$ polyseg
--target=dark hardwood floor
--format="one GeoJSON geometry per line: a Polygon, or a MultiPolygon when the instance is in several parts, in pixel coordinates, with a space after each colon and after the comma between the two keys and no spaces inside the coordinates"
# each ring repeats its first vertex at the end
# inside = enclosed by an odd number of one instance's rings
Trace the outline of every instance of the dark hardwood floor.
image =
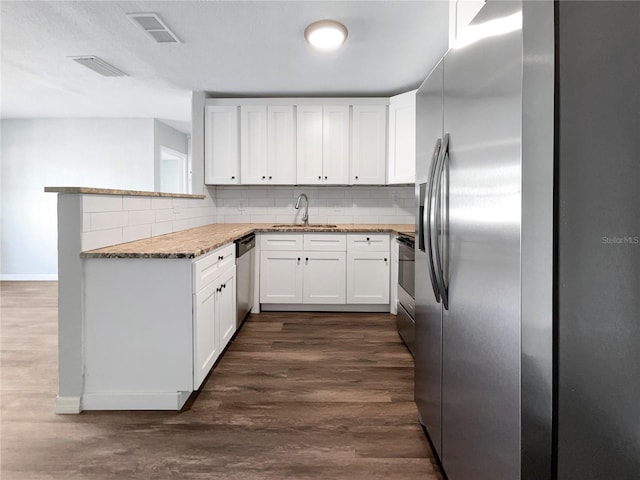
{"type": "Polygon", "coordinates": [[[441,479],[422,431],[412,397],[413,379],[412,359],[396,333],[393,315],[375,314],[269,313],[250,317],[199,392],[189,400],[185,409],[179,412],[84,412],[79,415],[54,415],[53,403],[57,390],[57,282],[1,282],[1,439],[0,476],[3,480],[74,479],[386,479],[441,479]]]}

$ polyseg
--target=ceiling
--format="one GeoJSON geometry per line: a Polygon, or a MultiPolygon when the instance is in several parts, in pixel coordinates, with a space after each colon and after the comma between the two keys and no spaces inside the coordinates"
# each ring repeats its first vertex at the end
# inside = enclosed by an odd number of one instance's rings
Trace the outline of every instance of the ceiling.
{"type": "Polygon", "coordinates": [[[444,52],[448,41],[448,1],[443,1],[12,1],[2,0],[1,11],[1,118],[112,117],[152,117],[160,119],[184,131],[190,131],[191,111],[191,91],[205,91],[216,96],[386,96],[416,88],[444,52]],[[334,52],[317,52],[304,42],[303,31],[310,22],[326,18],[337,19],[349,29],[349,36],[342,49],[334,52]],[[155,12],[183,42],[179,44],[157,44],[126,17],[126,13],[155,12]],[[102,77],[66,57],[94,54],[127,73],[128,77],[102,77]]]}

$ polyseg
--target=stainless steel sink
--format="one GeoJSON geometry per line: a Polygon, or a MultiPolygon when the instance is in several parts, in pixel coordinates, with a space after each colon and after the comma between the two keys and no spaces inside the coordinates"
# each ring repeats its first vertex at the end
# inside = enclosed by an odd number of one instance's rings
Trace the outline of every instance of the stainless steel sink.
{"type": "Polygon", "coordinates": [[[306,225],[302,224],[275,224],[271,227],[278,228],[336,228],[337,226],[338,225],[324,224],[310,224],[306,225]]]}

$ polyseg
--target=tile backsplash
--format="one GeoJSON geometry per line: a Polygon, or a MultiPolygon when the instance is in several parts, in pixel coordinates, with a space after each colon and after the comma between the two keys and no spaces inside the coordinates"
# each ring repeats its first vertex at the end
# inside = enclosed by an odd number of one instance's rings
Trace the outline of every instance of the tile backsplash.
{"type": "Polygon", "coordinates": [[[212,223],[302,223],[303,202],[299,211],[294,208],[298,194],[305,193],[309,199],[309,223],[370,224],[414,224],[414,187],[408,186],[387,187],[383,186],[359,187],[303,187],[219,186],[206,188],[206,199],[132,196],[122,195],[82,195],[82,250],[88,250],[165,234],[212,223]]]}
{"type": "Polygon", "coordinates": [[[294,208],[299,193],[305,193],[309,199],[309,223],[335,223],[348,224],[355,223],[378,224],[414,224],[415,199],[413,186],[325,187],[276,186],[271,187],[255,186],[217,186],[214,193],[217,213],[217,223],[301,223],[304,199],[299,210],[294,208]]]}
{"type": "Polygon", "coordinates": [[[82,195],[82,223],[81,242],[83,251],[125,242],[143,239],[213,223],[217,220],[215,204],[210,192],[206,192],[206,199],[116,195],[82,195]]]}

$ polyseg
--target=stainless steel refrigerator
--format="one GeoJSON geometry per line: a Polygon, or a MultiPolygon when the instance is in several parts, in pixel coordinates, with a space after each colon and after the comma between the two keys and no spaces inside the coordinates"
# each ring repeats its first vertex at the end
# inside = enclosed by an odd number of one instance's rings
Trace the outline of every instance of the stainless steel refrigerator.
{"type": "Polygon", "coordinates": [[[519,2],[487,2],[455,45],[434,69],[417,92],[416,233],[416,340],[415,397],[420,419],[449,480],[516,479],[640,479],[640,145],[640,2],[519,2]]]}

